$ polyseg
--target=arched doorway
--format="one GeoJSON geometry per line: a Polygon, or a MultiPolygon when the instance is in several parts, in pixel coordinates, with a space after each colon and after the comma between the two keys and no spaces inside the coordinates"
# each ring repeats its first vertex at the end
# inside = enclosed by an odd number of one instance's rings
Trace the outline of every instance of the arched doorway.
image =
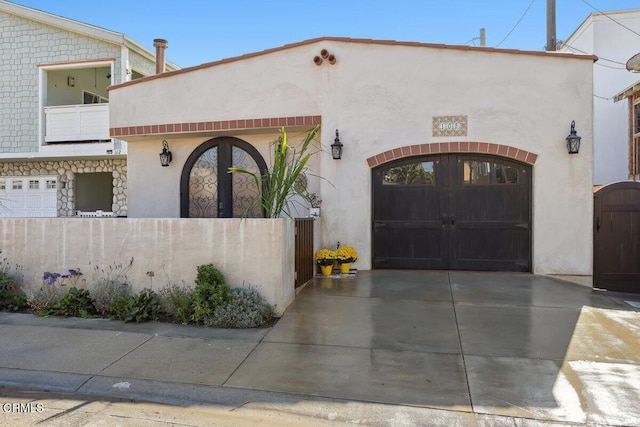
{"type": "Polygon", "coordinates": [[[372,169],[373,185],[373,268],[443,269],[501,271],[531,271],[531,166],[502,157],[469,153],[449,153],[400,158],[372,169]]]}
{"type": "Polygon", "coordinates": [[[247,170],[261,176],[266,172],[266,163],[258,151],[248,143],[237,138],[229,137],[222,137],[209,140],[197,147],[186,161],[181,178],[181,218],[220,218],[243,217],[259,217],[263,216],[258,200],[260,193],[253,178],[249,175],[236,173],[232,174],[228,173],[228,167],[235,167],[247,170]]]}

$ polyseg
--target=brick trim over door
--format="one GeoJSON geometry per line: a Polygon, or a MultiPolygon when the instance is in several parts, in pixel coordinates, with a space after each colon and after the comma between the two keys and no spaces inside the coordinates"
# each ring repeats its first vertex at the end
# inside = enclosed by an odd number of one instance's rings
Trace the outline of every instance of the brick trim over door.
{"type": "Polygon", "coordinates": [[[240,130],[259,129],[276,128],[290,126],[314,126],[321,123],[321,116],[293,116],[289,117],[261,118],[198,122],[173,123],[135,126],[110,128],[110,136],[115,138],[125,136],[144,136],[198,132],[233,130],[240,130]]]}
{"type": "Polygon", "coordinates": [[[528,151],[509,146],[483,142],[445,142],[443,143],[434,143],[405,146],[392,149],[368,158],[366,163],[372,168],[390,161],[406,157],[429,154],[448,153],[477,153],[494,155],[513,159],[527,164],[534,165],[537,159],[538,155],[528,151]]]}

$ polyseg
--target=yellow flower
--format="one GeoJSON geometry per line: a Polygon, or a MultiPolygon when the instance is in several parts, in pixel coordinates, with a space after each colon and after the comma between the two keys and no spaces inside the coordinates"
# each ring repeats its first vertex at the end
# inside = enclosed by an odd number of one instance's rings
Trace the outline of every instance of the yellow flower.
{"type": "Polygon", "coordinates": [[[357,252],[352,246],[344,246],[339,248],[335,251],[336,259],[341,263],[351,263],[356,261],[360,258],[357,252]]]}
{"type": "Polygon", "coordinates": [[[325,265],[323,266],[332,265],[335,260],[336,260],[336,256],[335,252],[328,249],[321,249],[316,253],[315,257],[315,261],[320,265],[325,265]]]}

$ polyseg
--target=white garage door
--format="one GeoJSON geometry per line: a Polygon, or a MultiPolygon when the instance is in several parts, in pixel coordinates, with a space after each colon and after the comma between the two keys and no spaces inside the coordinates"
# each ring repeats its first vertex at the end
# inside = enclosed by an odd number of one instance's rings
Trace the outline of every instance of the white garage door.
{"type": "Polygon", "coordinates": [[[30,176],[28,177],[0,177],[0,217],[57,217],[57,180],[55,176],[30,176]]]}

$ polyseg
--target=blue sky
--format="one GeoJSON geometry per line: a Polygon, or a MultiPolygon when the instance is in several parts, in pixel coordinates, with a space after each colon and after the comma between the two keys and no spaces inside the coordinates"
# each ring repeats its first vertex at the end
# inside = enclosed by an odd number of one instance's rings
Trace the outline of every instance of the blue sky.
{"type": "MultiPolygon", "coordinates": [[[[321,36],[337,36],[453,44],[480,44],[476,39],[482,26],[486,29],[487,45],[528,50],[542,50],[546,41],[546,0],[385,0],[157,0],[151,1],[111,0],[105,3],[85,0],[13,0],[19,4],[126,34],[153,52],[153,38],[168,39],[167,59],[182,67],[195,65],[266,49],[321,36]]],[[[607,11],[640,8],[640,0],[557,0],[557,40],[566,39],[588,15],[596,10],[607,11]]]]}

